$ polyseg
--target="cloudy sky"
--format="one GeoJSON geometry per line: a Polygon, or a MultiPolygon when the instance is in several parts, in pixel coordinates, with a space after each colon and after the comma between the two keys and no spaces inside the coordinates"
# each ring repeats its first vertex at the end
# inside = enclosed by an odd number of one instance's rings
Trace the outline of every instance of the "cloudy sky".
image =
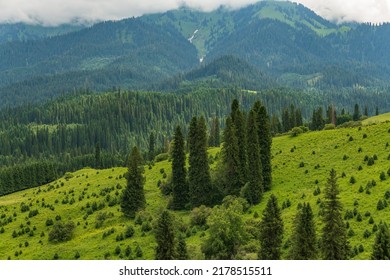
{"type": "MultiPolygon", "coordinates": [[[[233,8],[237,8],[259,1],[257,0],[145,0],[0,0],[0,22],[17,22],[40,23],[47,25],[54,25],[77,20],[90,22],[103,20],[118,19],[141,15],[146,13],[161,12],[176,8],[184,4],[191,7],[204,10],[209,11],[223,5],[233,8]]],[[[390,22],[390,0],[296,0],[295,2],[299,2],[310,8],[320,15],[328,19],[340,22],[347,21],[370,22],[390,22]]]]}

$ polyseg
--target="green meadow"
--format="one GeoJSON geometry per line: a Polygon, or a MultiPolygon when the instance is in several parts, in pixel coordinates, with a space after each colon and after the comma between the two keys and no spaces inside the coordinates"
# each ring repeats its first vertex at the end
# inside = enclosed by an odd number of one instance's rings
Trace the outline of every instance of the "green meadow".
{"type": "MultiPolygon", "coordinates": [[[[159,213],[168,205],[169,197],[163,195],[158,185],[170,176],[171,163],[167,160],[145,167],[146,182],[144,187],[147,204],[146,208],[133,220],[125,218],[120,211],[120,195],[127,182],[124,177],[127,168],[116,168],[103,170],[83,169],[73,173],[69,173],[59,180],[43,186],[0,197],[0,259],[122,259],[153,259],[156,244],[153,232],[153,226],[159,213]],[[65,242],[50,243],[48,238],[53,226],[58,221],[65,223],[72,221],[75,225],[73,238],[65,242]],[[126,237],[126,228],[131,225],[135,229],[134,236],[126,237]]],[[[284,256],[287,256],[290,236],[297,208],[300,203],[309,202],[313,208],[319,238],[321,230],[321,203],[329,171],[333,168],[337,171],[345,220],[348,225],[349,241],[352,249],[356,248],[354,259],[369,259],[375,236],[375,226],[382,221],[390,222],[390,209],[387,205],[390,201],[390,124],[387,117],[382,115],[379,122],[366,120],[363,126],[303,133],[295,137],[284,135],[273,139],[272,152],[273,183],[272,191],[265,193],[261,203],[251,208],[242,216],[249,230],[255,231],[268,198],[272,193],[277,196],[284,223],[284,256]],[[377,207],[380,200],[383,207],[377,207]]],[[[177,223],[186,234],[187,247],[191,259],[202,259],[201,245],[208,235],[208,231],[190,224],[190,211],[175,211],[177,223]]],[[[248,241],[241,255],[243,259],[256,259],[259,243],[255,238],[248,241]]],[[[219,148],[209,149],[210,158],[214,159],[211,168],[215,167],[220,152],[219,148]]]]}

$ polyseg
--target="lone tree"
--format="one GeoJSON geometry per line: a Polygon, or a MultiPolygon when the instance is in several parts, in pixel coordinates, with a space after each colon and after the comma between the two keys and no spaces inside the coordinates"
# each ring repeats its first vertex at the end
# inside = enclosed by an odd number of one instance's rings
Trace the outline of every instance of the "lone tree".
{"type": "Polygon", "coordinates": [[[281,251],[283,236],[284,229],[283,224],[281,217],[280,209],[278,206],[277,198],[272,194],[269,199],[266,206],[265,210],[263,212],[263,217],[260,223],[260,250],[258,255],[260,259],[269,260],[277,260],[281,258],[281,251]]]}
{"type": "Polygon", "coordinates": [[[184,148],[184,138],[180,126],[177,126],[175,131],[173,147],[172,152],[172,180],[173,202],[173,209],[179,210],[184,209],[186,205],[189,201],[188,186],[186,179],[186,175],[185,160],[186,160],[184,148]]]}
{"type": "Polygon", "coordinates": [[[168,210],[164,210],[161,214],[159,218],[154,232],[157,243],[156,251],[155,252],[155,256],[156,260],[173,260],[176,254],[175,245],[176,239],[174,223],[174,216],[168,210]]]}
{"type": "Polygon", "coordinates": [[[379,226],[379,230],[376,235],[375,242],[373,246],[373,251],[371,257],[372,260],[390,260],[390,234],[387,223],[381,223],[379,226]]]}
{"type": "Polygon", "coordinates": [[[296,260],[312,260],[317,258],[317,246],[316,233],[315,226],[313,218],[313,213],[309,203],[304,203],[302,208],[298,210],[297,214],[294,221],[294,226],[293,233],[291,239],[292,245],[290,251],[290,258],[296,260]]]}
{"type": "Polygon", "coordinates": [[[339,193],[340,193],[337,181],[336,171],[333,168],[330,173],[325,190],[325,202],[323,220],[324,225],[322,230],[321,247],[322,257],[327,260],[340,260],[347,259],[349,255],[349,244],[347,238],[346,226],[345,226],[342,215],[342,205],[339,199],[339,193]]]}
{"type": "Polygon", "coordinates": [[[123,191],[121,204],[121,208],[124,215],[129,217],[134,218],[137,211],[144,208],[146,202],[145,199],[143,187],[144,186],[145,178],[143,177],[144,169],[142,162],[142,158],[139,152],[137,147],[134,147],[129,158],[128,165],[128,172],[126,173],[127,185],[123,191]]]}

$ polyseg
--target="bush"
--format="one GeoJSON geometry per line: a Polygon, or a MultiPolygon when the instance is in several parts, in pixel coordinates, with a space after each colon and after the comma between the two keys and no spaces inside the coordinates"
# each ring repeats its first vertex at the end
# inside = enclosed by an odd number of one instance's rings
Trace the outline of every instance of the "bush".
{"type": "Polygon", "coordinates": [[[325,124],[324,130],[331,130],[335,129],[335,125],[333,124],[325,124]]]}
{"type": "Polygon", "coordinates": [[[121,253],[121,250],[120,246],[117,246],[115,249],[115,254],[118,255],[121,253]]]}
{"type": "Polygon", "coordinates": [[[369,224],[374,224],[374,220],[373,217],[370,217],[369,222],[369,224]]]}
{"type": "Polygon", "coordinates": [[[386,177],[385,172],[382,171],[380,175],[380,180],[382,181],[386,180],[386,177]]]}
{"type": "Polygon", "coordinates": [[[369,238],[371,236],[371,232],[370,231],[366,229],[363,234],[364,239],[365,238],[369,238]]]}
{"type": "Polygon", "coordinates": [[[384,209],[385,208],[383,203],[382,199],[380,199],[377,204],[377,210],[379,210],[379,211],[384,209]]]}
{"type": "Polygon", "coordinates": [[[198,226],[202,227],[206,226],[206,222],[211,213],[211,209],[203,205],[199,206],[201,207],[194,208],[191,212],[190,217],[190,222],[191,226],[197,225],[198,226]]]}
{"type": "Polygon", "coordinates": [[[369,166],[372,166],[375,162],[374,158],[370,157],[367,162],[368,167],[369,166]]]}
{"type": "Polygon", "coordinates": [[[300,162],[299,167],[302,168],[305,166],[304,162],[300,162]]]}
{"type": "Polygon", "coordinates": [[[356,180],[354,176],[351,176],[350,181],[349,180],[350,184],[355,184],[356,182],[356,180]]]}
{"type": "Polygon", "coordinates": [[[388,189],[385,193],[385,196],[384,194],[385,199],[389,199],[390,197],[390,192],[388,189]]]}
{"type": "Polygon", "coordinates": [[[163,153],[161,154],[160,154],[155,157],[155,161],[158,162],[165,161],[163,160],[168,160],[169,156],[169,154],[167,153],[163,153]]]}
{"type": "Polygon", "coordinates": [[[50,226],[54,224],[53,220],[51,219],[47,219],[46,222],[46,226],[50,226]]]}
{"type": "Polygon", "coordinates": [[[136,253],[136,257],[141,258],[143,256],[143,252],[140,246],[138,244],[135,251],[136,253]]]}
{"type": "Polygon", "coordinates": [[[304,133],[303,129],[299,127],[295,127],[291,129],[290,134],[292,137],[295,137],[303,133],[304,133]]]}
{"type": "Polygon", "coordinates": [[[356,219],[359,223],[360,222],[362,221],[362,217],[360,213],[358,213],[356,219]]]}
{"type": "Polygon", "coordinates": [[[125,233],[125,237],[128,238],[134,237],[133,236],[135,232],[135,228],[134,230],[133,226],[129,225],[126,229],[125,233]]]}
{"type": "Polygon", "coordinates": [[[78,259],[81,257],[79,252],[77,251],[75,254],[74,258],[77,260],[78,259]]]}
{"type": "Polygon", "coordinates": [[[314,190],[313,195],[316,196],[318,195],[321,194],[321,191],[319,187],[318,187],[314,190]]]}
{"type": "Polygon", "coordinates": [[[75,229],[75,225],[73,222],[69,222],[65,224],[61,222],[59,222],[54,225],[52,230],[49,234],[49,242],[62,242],[71,240],[73,236],[73,230],[75,229]]]}

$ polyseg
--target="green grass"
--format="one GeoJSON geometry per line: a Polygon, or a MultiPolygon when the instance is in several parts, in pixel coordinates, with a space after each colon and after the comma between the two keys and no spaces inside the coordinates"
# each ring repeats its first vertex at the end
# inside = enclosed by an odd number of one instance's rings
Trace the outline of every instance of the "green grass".
{"type": "Polygon", "coordinates": [[[386,113],[384,114],[383,114],[376,116],[365,119],[362,123],[364,125],[368,125],[378,123],[386,122],[390,122],[390,113],[386,113]]]}
{"type": "MultiPolygon", "coordinates": [[[[155,240],[152,231],[142,233],[142,226],[134,224],[134,220],[125,219],[120,211],[119,203],[110,207],[106,201],[107,193],[103,194],[104,189],[109,189],[111,198],[119,198],[122,189],[118,188],[118,184],[124,187],[126,183],[124,177],[125,167],[103,170],[85,169],[72,173],[73,177],[66,180],[62,178],[51,184],[0,197],[0,222],[9,219],[13,221],[4,226],[4,233],[0,233],[0,259],[52,259],[56,252],[61,259],[73,259],[76,252],[80,252],[80,259],[118,259],[125,256],[115,255],[115,248],[119,245],[123,253],[127,245],[131,247],[135,258],[135,248],[137,244],[143,249],[143,256],[137,259],[154,259],[155,240]],[[77,224],[73,239],[67,242],[55,244],[48,242],[48,235],[52,227],[45,224],[48,218],[55,220],[56,215],[60,215],[63,222],[70,220],[77,224]],[[132,225],[136,230],[134,237],[116,242],[116,236],[125,232],[127,225],[132,225]],[[86,204],[105,202],[104,208],[86,217],[86,204]],[[101,228],[95,228],[96,216],[104,212],[110,212],[114,215],[106,220],[101,228]],[[29,211],[22,213],[20,207],[22,202],[30,206],[30,210],[38,209],[39,215],[28,219],[29,211]],[[28,226],[34,235],[24,234],[14,238],[11,233],[21,231],[21,224],[24,228],[28,226]],[[75,201],[72,205],[61,203],[67,196],[69,201],[73,197],[75,201]],[[113,228],[115,232],[103,239],[103,233],[113,228]],[[42,206],[43,199],[45,204],[54,206],[54,211],[42,206]],[[16,257],[15,252],[23,252],[16,257]],[[26,241],[30,244],[25,246],[26,241]]],[[[390,149],[386,144],[390,138],[390,124],[385,122],[375,125],[306,133],[296,137],[284,136],[274,138],[272,151],[273,181],[272,191],[266,193],[262,202],[258,205],[251,208],[243,217],[247,222],[259,222],[268,197],[273,193],[277,196],[280,206],[289,199],[292,205],[281,212],[285,227],[284,242],[287,242],[292,230],[292,225],[298,203],[310,202],[315,214],[318,235],[320,235],[321,221],[319,214],[320,206],[316,203],[319,198],[323,200],[323,193],[330,169],[334,168],[339,176],[338,182],[341,190],[341,201],[344,207],[344,211],[356,209],[364,218],[359,223],[355,217],[348,221],[355,234],[349,240],[352,247],[363,245],[365,250],[354,259],[369,259],[375,234],[363,239],[364,230],[372,231],[372,225],[364,213],[369,212],[377,225],[381,220],[390,222],[390,207],[378,211],[376,207],[379,199],[384,199],[385,192],[390,189],[390,178],[386,174],[386,181],[378,179],[382,171],[386,173],[390,165],[389,155],[390,149]],[[378,159],[370,167],[364,160],[365,155],[372,156],[376,155],[378,159]],[[371,188],[369,195],[365,190],[367,183],[376,180],[377,185],[371,188]],[[323,192],[316,197],[313,193],[318,186],[323,192]],[[351,175],[356,179],[356,183],[350,184],[351,175]],[[252,218],[255,212],[260,213],[260,218],[252,218]],[[364,188],[364,192],[359,192],[360,185],[364,188]],[[344,171],[346,177],[340,177],[344,171]],[[303,161],[304,167],[299,167],[303,161]]],[[[168,205],[168,198],[164,197],[157,186],[158,181],[163,179],[162,168],[168,176],[171,169],[171,163],[167,161],[157,162],[150,170],[146,165],[145,170],[146,181],[145,190],[147,205],[143,215],[149,218],[152,226],[161,210],[168,205]]],[[[199,230],[186,239],[189,252],[192,259],[202,259],[201,245],[209,233],[199,230]]],[[[244,258],[255,258],[258,245],[257,240],[251,240],[244,258]]],[[[189,211],[178,211],[174,214],[189,229],[189,211]]],[[[215,147],[208,152],[215,157],[221,149],[215,147]]],[[[210,168],[215,169],[216,163],[210,168]]],[[[288,252],[285,248],[284,255],[288,252]]]]}

